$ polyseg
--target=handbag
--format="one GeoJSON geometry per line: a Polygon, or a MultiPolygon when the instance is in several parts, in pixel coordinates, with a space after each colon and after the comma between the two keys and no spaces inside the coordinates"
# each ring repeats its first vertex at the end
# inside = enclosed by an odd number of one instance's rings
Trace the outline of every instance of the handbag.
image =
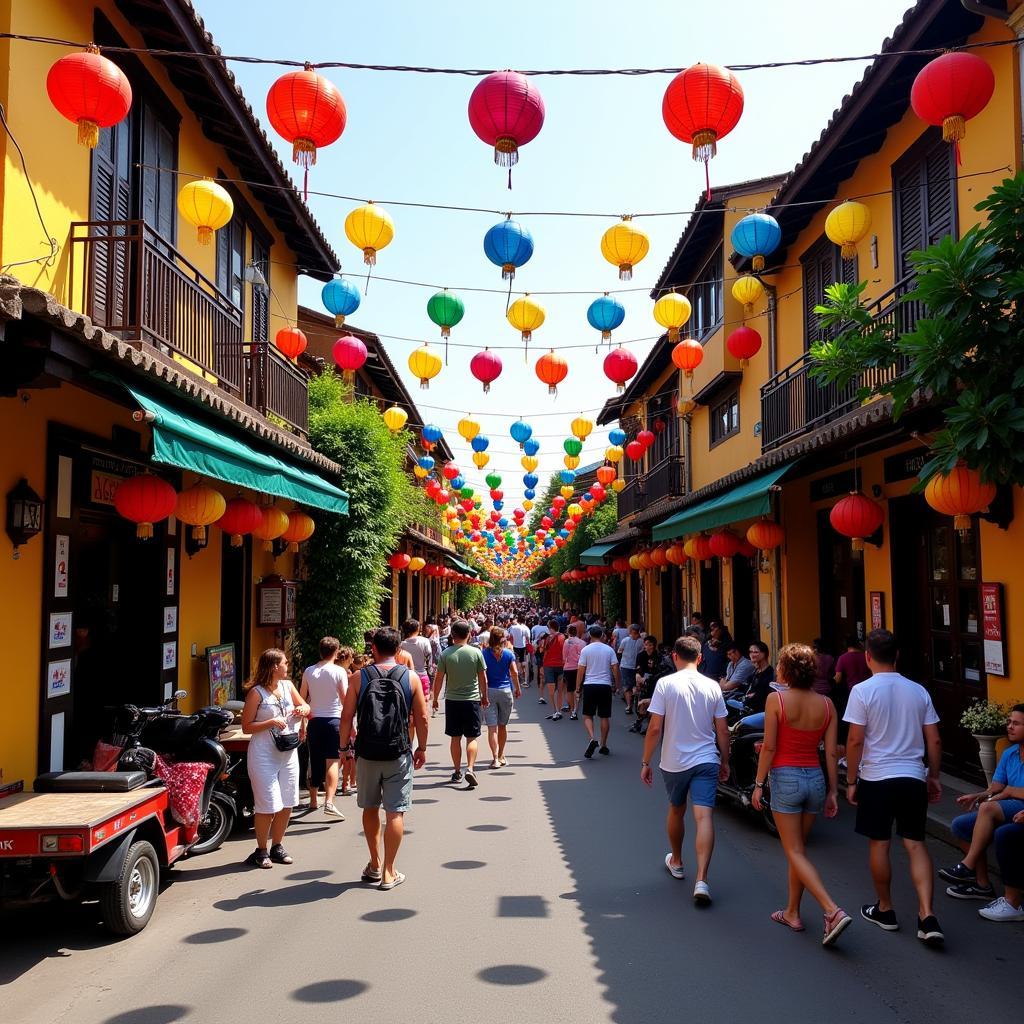
{"type": "MultiPolygon", "coordinates": [[[[286,752],[294,750],[300,745],[301,739],[298,732],[283,732],[280,730],[273,728],[268,730],[277,749],[282,752],[286,752]]],[[[283,702],[279,701],[266,701],[267,705],[276,703],[280,709],[283,717],[284,713],[283,702]]]]}

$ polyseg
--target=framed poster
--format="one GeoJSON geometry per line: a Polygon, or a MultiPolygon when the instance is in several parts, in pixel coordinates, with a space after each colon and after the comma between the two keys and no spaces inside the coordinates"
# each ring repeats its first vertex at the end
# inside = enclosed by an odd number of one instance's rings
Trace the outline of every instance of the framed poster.
{"type": "Polygon", "coordinates": [[[1005,627],[1003,605],[1003,585],[999,583],[981,583],[982,622],[985,671],[990,674],[1002,676],[1006,676],[1005,627]]]}
{"type": "Polygon", "coordinates": [[[71,647],[72,625],[72,612],[52,612],[49,617],[49,648],[53,649],[71,647]]]}
{"type": "Polygon", "coordinates": [[[69,535],[57,535],[55,542],[55,563],[54,598],[66,598],[68,594],[68,567],[70,540],[69,535]]]}
{"type": "Polygon", "coordinates": [[[71,694],[71,659],[49,662],[47,670],[47,698],[53,698],[71,694]]]}
{"type": "Polygon", "coordinates": [[[870,591],[870,630],[881,629],[885,628],[885,594],[881,591],[870,591]]]}
{"type": "Polygon", "coordinates": [[[176,641],[163,642],[162,649],[162,668],[166,671],[176,669],[177,659],[177,645],[176,641]]]}
{"type": "Polygon", "coordinates": [[[173,596],[175,592],[175,552],[173,547],[168,547],[167,551],[166,596],[173,596]]]}
{"type": "Polygon", "coordinates": [[[234,643],[206,647],[206,657],[209,677],[211,704],[221,706],[236,696],[237,672],[234,643]]]}
{"type": "Polygon", "coordinates": [[[178,611],[177,606],[167,606],[164,608],[163,621],[163,631],[165,634],[177,632],[177,621],[178,611]]]}

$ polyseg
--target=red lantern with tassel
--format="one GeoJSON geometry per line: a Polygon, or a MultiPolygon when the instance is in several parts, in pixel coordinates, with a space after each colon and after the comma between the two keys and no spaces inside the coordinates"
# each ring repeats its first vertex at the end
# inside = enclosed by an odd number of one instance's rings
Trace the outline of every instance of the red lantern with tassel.
{"type": "Polygon", "coordinates": [[[346,335],[336,340],[332,349],[332,353],[335,363],[342,372],[345,380],[349,382],[353,380],[355,372],[365,364],[367,357],[367,348],[360,338],[350,335],[346,335]]]}
{"type": "Polygon", "coordinates": [[[168,482],[150,473],[141,473],[121,481],[114,495],[115,509],[122,517],[136,523],[136,538],[149,540],[153,535],[153,525],[168,518],[175,510],[177,502],[177,493],[168,482]]]}
{"type": "Polygon", "coordinates": [[[941,55],[928,63],[917,75],[911,89],[911,105],[916,115],[927,123],[942,127],[944,141],[957,144],[966,136],[966,121],[976,116],[987,106],[994,92],[995,80],[992,68],[979,56],[966,52],[949,52],[941,55]]]}
{"type": "Polygon", "coordinates": [[[307,169],[316,163],[318,149],[335,142],[343,133],[347,120],[347,110],[340,91],[327,79],[316,72],[308,62],[303,70],[286,73],[276,80],[269,90],[266,103],[267,114],[271,125],[280,136],[293,145],[293,162],[307,169]]]}
{"type": "Polygon", "coordinates": [[[243,535],[251,534],[260,527],[263,521],[263,512],[259,506],[243,497],[235,497],[227,502],[226,510],[217,523],[221,530],[230,536],[230,547],[241,547],[243,535]]]}
{"type": "Polygon", "coordinates": [[[568,373],[568,365],[565,359],[552,350],[540,357],[536,364],[535,370],[539,379],[548,386],[548,393],[552,395],[557,394],[557,385],[563,381],[568,373]]]}
{"type": "Polygon", "coordinates": [[[475,86],[469,101],[468,114],[471,127],[481,140],[494,147],[494,161],[497,165],[509,168],[508,188],[511,188],[511,169],[518,161],[519,148],[533,140],[542,128],[545,114],[544,103],[539,91],[526,76],[509,70],[488,74],[475,86]]]}
{"type": "Polygon", "coordinates": [[[626,383],[637,373],[638,365],[635,355],[620,345],[607,354],[603,364],[604,373],[617,387],[617,392],[624,392],[626,383]]]}
{"type": "Polygon", "coordinates": [[[275,345],[287,358],[294,360],[306,350],[308,342],[305,333],[296,327],[286,327],[278,331],[275,337],[275,345]]]}
{"type": "Polygon", "coordinates": [[[672,361],[684,373],[687,378],[692,378],[694,370],[703,362],[703,348],[699,342],[692,338],[682,340],[672,349],[672,361]]]}
{"type": "Polygon", "coordinates": [[[830,523],[837,532],[852,539],[852,551],[857,552],[863,551],[864,539],[875,533],[884,522],[884,513],[881,505],[856,490],[839,501],[830,511],[830,523]]]}
{"type": "Polygon", "coordinates": [[[742,367],[748,366],[750,360],[760,351],[762,344],[761,335],[753,328],[743,325],[732,331],[726,338],[726,346],[730,354],[740,361],[742,367]]]}
{"type": "Polygon", "coordinates": [[[132,91],[127,78],[118,66],[101,55],[97,47],[91,46],[84,52],[66,55],[52,65],[47,75],[46,88],[51,103],[61,115],[78,125],[78,142],[93,149],[98,143],[100,129],[111,127],[124,119],[130,110],[132,99],[132,91]]]}

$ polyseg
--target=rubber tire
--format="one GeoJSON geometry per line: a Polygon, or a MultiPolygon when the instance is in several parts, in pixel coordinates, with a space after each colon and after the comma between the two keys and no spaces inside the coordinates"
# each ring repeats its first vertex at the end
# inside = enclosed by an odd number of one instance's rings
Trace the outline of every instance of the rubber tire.
{"type": "MultiPolygon", "coordinates": [[[[201,855],[213,852],[220,848],[235,826],[235,817],[233,811],[225,804],[214,798],[210,803],[207,819],[210,824],[210,833],[203,838],[199,838],[188,850],[189,855],[201,855]]],[[[204,825],[200,823],[199,835],[204,836],[204,825]]]]}
{"type": "Polygon", "coordinates": [[[136,934],[145,928],[154,912],[159,892],[160,868],[155,850],[149,842],[143,840],[134,843],[130,846],[116,880],[103,884],[100,893],[100,909],[105,926],[114,934],[126,936],[136,934]],[[128,905],[129,883],[136,864],[145,859],[150,861],[154,882],[152,897],[144,914],[140,916],[131,913],[128,905]]]}
{"type": "Polygon", "coordinates": [[[766,786],[763,791],[762,796],[762,810],[761,815],[770,833],[776,836],[778,835],[778,830],[770,804],[770,789],[766,786]]]}

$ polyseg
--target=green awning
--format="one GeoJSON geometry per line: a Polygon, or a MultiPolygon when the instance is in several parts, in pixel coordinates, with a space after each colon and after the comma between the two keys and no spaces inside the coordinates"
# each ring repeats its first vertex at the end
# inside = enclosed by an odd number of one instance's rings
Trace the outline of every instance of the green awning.
{"type": "Polygon", "coordinates": [[[677,513],[652,527],[652,540],[657,541],[671,540],[688,534],[723,527],[735,522],[771,513],[770,489],[795,463],[790,462],[765,474],[744,482],[713,498],[677,513]]]}
{"type": "Polygon", "coordinates": [[[579,557],[581,564],[592,566],[601,566],[605,564],[605,556],[609,553],[617,546],[614,542],[610,544],[596,544],[583,551],[579,557]]]}
{"type": "Polygon", "coordinates": [[[153,461],[173,466],[259,492],[292,500],[305,506],[340,514],[348,514],[348,494],[316,474],[268,453],[257,450],[245,442],[210,426],[146,392],[119,380],[143,410],[152,415],[153,461]]]}
{"type": "Polygon", "coordinates": [[[446,554],[445,556],[451,565],[465,574],[473,576],[475,578],[479,577],[478,571],[471,566],[452,555],[446,554]]]}

